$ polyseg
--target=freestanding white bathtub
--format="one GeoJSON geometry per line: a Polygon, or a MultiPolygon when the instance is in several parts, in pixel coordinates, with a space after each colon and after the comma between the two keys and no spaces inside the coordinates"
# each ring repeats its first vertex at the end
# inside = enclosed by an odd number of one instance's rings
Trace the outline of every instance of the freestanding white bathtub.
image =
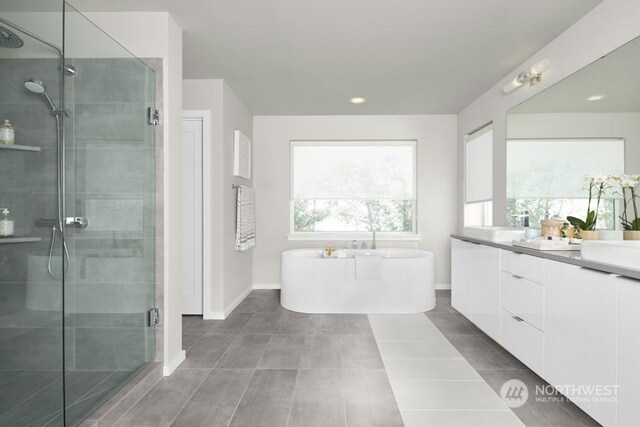
{"type": "Polygon", "coordinates": [[[391,313],[400,314],[419,313],[435,308],[434,255],[428,251],[404,249],[352,250],[338,252],[341,258],[324,258],[322,249],[297,249],[283,252],[282,261],[281,305],[288,310],[305,313],[391,313]]]}

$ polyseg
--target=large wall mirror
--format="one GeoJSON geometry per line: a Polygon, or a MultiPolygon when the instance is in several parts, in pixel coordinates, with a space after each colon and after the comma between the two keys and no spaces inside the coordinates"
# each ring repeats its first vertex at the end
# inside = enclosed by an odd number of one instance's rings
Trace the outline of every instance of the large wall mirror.
{"type": "MultiPolygon", "coordinates": [[[[529,212],[531,226],[536,227],[545,216],[564,218],[571,216],[586,218],[589,201],[588,183],[586,176],[607,176],[627,174],[640,174],[640,38],[628,43],[509,111],[507,115],[507,215],[509,225],[518,226],[522,213],[529,212]]],[[[623,204],[617,190],[612,189],[604,193],[598,209],[597,229],[620,229],[623,204]]],[[[595,202],[590,206],[595,211],[595,202]]]]}

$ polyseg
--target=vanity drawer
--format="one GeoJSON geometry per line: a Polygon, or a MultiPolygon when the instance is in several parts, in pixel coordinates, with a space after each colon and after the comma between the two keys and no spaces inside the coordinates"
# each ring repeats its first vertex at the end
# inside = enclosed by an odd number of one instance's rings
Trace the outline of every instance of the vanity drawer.
{"type": "Polygon", "coordinates": [[[502,311],[501,330],[501,345],[541,377],[543,374],[544,334],[540,331],[523,320],[503,309],[502,311]]]}
{"type": "Polygon", "coordinates": [[[537,283],[519,276],[502,271],[501,302],[502,308],[515,315],[523,319],[534,327],[544,331],[544,287],[537,283]]]}
{"type": "Polygon", "coordinates": [[[501,260],[502,270],[507,272],[530,280],[537,283],[542,284],[544,283],[544,259],[507,250],[502,250],[502,256],[501,260]]]}

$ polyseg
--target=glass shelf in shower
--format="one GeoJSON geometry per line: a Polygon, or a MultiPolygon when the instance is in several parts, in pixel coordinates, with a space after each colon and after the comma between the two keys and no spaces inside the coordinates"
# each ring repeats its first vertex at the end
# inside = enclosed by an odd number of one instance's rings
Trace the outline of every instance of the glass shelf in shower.
{"type": "Polygon", "coordinates": [[[0,149],[24,151],[33,151],[37,152],[41,151],[41,148],[36,146],[17,145],[9,144],[0,144],[0,149]]]}
{"type": "Polygon", "coordinates": [[[17,237],[0,237],[0,244],[11,243],[22,243],[39,242],[43,239],[39,237],[19,236],[15,236],[17,237]]]}

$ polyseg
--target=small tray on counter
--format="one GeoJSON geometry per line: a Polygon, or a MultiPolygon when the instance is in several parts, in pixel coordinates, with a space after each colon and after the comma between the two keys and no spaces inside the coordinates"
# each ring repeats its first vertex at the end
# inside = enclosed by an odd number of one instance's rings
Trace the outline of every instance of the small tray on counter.
{"type": "Polygon", "coordinates": [[[511,245],[525,248],[543,251],[579,251],[581,248],[581,244],[577,243],[570,243],[564,240],[555,240],[535,239],[530,240],[513,240],[511,245]]]}

